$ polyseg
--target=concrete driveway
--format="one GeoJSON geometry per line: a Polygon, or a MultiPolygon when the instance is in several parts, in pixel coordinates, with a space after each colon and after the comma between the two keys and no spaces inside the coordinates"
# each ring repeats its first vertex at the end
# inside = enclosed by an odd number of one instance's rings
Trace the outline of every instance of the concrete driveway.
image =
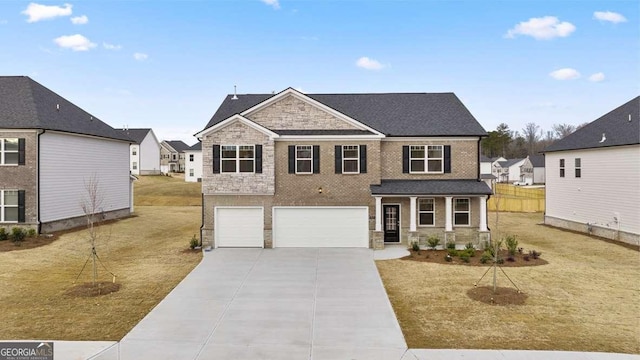
{"type": "Polygon", "coordinates": [[[366,249],[217,249],[205,254],[203,261],[155,308],[122,340],[120,347],[120,360],[137,359],[325,359],[401,359],[407,350],[405,341],[373,261],[373,251],[366,249]]]}

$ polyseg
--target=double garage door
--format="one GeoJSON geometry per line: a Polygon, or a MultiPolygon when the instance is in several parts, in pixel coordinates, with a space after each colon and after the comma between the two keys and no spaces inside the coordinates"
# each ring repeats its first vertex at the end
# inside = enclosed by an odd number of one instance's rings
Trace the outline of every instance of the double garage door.
{"type": "MultiPolygon", "coordinates": [[[[368,207],[274,207],[272,215],[272,238],[274,247],[369,247],[368,224],[368,207]]],[[[264,211],[263,207],[216,207],[215,212],[216,243],[218,247],[263,247],[264,241],[263,233],[264,211]]]]}

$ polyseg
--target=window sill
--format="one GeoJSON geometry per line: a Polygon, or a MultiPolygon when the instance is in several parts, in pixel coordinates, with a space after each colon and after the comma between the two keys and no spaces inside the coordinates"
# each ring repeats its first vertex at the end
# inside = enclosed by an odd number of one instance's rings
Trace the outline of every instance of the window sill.
{"type": "Polygon", "coordinates": [[[422,225],[418,224],[417,227],[422,228],[435,228],[436,226],[435,224],[431,225],[422,225]]]}
{"type": "Polygon", "coordinates": [[[409,172],[410,175],[439,175],[444,174],[444,171],[440,172],[409,172]]]}
{"type": "Polygon", "coordinates": [[[362,173],[358,172],[345,172],[341,173],[341,175],[359,175],[362,173]]]}

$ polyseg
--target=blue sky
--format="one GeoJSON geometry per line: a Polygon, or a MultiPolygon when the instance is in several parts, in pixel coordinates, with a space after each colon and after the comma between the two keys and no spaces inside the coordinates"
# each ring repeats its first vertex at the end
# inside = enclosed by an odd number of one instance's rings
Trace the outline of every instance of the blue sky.
{"type": "Polygon", "coordinates": [[[191,135],[203,128],[227,94],[237,85],[239,93],[268,93],[292,87],[308,93],[376,92],[455,92],[487,131],[503,122],[518,131],[528,122],[535,122],[547,131],[555,123],[581,124],[595,119],[640,94],[640,48],[639,3],[635,0],[583,1],[507,1],[388,1],[298,1],[276,0],[202,1],[0,1],[0,75],[28,75],[114,127],[152,127],[160,139],[181,139],[192,145],[196,140],[191,135]]]}

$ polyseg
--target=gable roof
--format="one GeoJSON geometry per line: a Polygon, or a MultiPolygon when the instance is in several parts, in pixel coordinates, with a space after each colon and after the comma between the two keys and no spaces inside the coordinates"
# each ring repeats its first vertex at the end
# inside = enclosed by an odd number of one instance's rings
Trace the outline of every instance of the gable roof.
{"type": "Polygon", "coordinates": [[[555,142],[549,146],[543,151],[547,152],[607,147],[640,144],[640,95],[581,128],[566,137],[555,142]],[[606,139],[601,142],[603,138],[603,133],[606,139]]]}
{"type": "Polygon", "coordinates": [[[202,149],[202,144],[199,140],[198,142],[191,146],[187,151],[201,151],[202,149]]]}
{"type": "Polygon", "coordinates": [[[529,159],[532,164],[533,167],[545,167],[545,163],[544,156],[542,155],[528,155],[529,159]]]}
{"type": "Polygon", "coordinates": [[[130,138],[122,132],[118,131],[52,91],[27,76],[0,76],[0,128],[23,129],[38,129],[51,130],[95,136],[131,142],[130,138]]]}
{"type": "Polygon", "coordinates": [[[484,155],[481,154],[480,157],[480,162],[492,162],[492,160],[484,155]]]}
{"type": "Polygon", "coordinates": [[[493,192],[485,182],[473,179],[461,180],[398,180],[396,179],[388,180],[382,179],[380,185],[370,185],[371,195],[449,195],[453,194],[458,195],[489,195],[493,192]]]}
{"type": "MultiPolygon", "coordinates": [[[[457,97],[454,93],[370,93],[368,94],[303,94],[306,96],[367,126],[390,136],[486,136],[486,132],[457,97]]],[[[233,95],[228,95],[206,126],[205,129],[223,121],[233,115],[241,113],[277,95],[271,94],[247,94],[238,96],[234,101],[233,95]]]]}
{"type": "Polygon", "coordinates": [[[164,141],[162,142],[166,144],[172,148],[177,152],[179,153],[189,149],[191,147],[188,145],[180,140],[171,140],[169,141],[164,141]]]}
{"type": "Polygon", "coordinates": [[[498,164],[503,168],[509,167],[514,165],[515,164],[524,160],[524,158],[520,158],[518,159],[512,159],[504,161],[498,161],[498,164]]]}
{"type": "Polygon", "coordinates": [[[123,132],[132,140],[137,144],[141,144],[147,135],[151,130],[150,128],[137,128],[135,129],[129,128],[125,129],[116,129],[123,132]]]}

